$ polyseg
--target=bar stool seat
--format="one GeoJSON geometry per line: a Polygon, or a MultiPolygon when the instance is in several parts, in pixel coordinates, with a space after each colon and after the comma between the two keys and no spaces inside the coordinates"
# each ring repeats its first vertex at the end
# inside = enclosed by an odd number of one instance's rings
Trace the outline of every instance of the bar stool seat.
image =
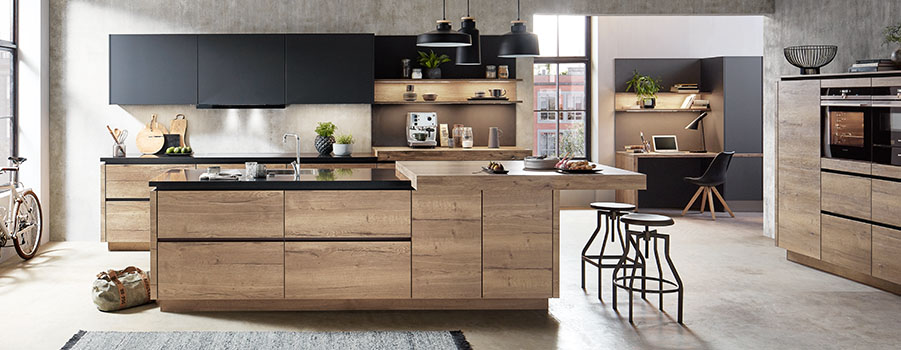
{"type": "Polygon", "coordinates": [[[594,209],[609,211],[613,210],[616,211],[632,211],[636,209],[635,205],[625,203],[607,202],[594,202],[589,205],[594,209]]]}
{"type": "Polygon", "coordinates": [[[659,227],[670,226],[674,224],[674,220],[670,217],[656,214],[636,213],[632,213],[621,218],[621,221],[626,224],[642,226],[659,227]]]}

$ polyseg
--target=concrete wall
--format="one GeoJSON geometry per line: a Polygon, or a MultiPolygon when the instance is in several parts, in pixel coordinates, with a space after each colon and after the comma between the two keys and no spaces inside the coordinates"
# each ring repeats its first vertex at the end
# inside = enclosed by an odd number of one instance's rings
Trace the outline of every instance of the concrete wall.
{"type": "MultiPolygon", "coordinates": [[[[99,236],[99,175],[98,158],[112,152],[104,129],[107,124],[128,129],[135,135],[152,113],[158,113],[165,122],[177,112],[187,112],[189,120],[189,132],[199,152],[262,151],[290,150],[275,137],[286,131],[308,132],[310,126],[321,120],[338,120],[343,132],[352,131],[358,138],[368,134],[369,112],[351,107],[294,107],[278,112],[242,112],[229,115],[225,111],[201,112],[184,106],[136,107],[123,108],[108,105],[108,35],[112,33],[232,33],[323,32],[372,32],[385,35],[416,34],[431,28],[441,12],[439,1],[403,1],[395,0],[361,1],[344,0],[318,1],[262,0],[251,1],[229,0],[50,0],[50,63],[51,77],[50,100],[50,160],[54,167],[50,197],[55,206],[49,215],[52,238],[56,240],[98,240],[99,236]]],[[[549,1],[527,0],[522,3],[522,17],[528,19],[535,13],[588,14],[754,14],[773,13],[774,0],[714,0],[682,1],[660,0],[630,1],[564,0],[549,1]]],[[[482,33],[506,33],[515,14],[514,1],[472,1],[472,9],[482,33]]],[[[531,126],[531,100],[517,107],[518,125],[531,126]]],[[[456,19],[465,12],[465,1],[450,1],[448,5],[448,18],[456,19]]],[[[531,140],[529,127],[517,129],[517,139],[531,140]]],[[[516,66],[524,72],[531,71],[530,60],[520,60],[516,66]]],[[[532,80],[525,76],[524,86],[529,86],[532,80]]]]}
{"type": "Polygon", "coordinates": [[[822,69],[823,73],[845,72],[857,59],[874,58],[887,58],[894,48],[883,46],[880,33],[885,26],[901,22],[901,2],[885,0],[846,1],[842,0],[778,0],[775,4],[775,13],[766,19],[764,72],[765,76],[764,85],[764,191],[765,195],[764,210],[765,235],[774,237],[775,200],[772,195],[775,191],[775,132],[777,82],[782,75],[797,75],[800,71],[785,60],[782,50],[786,46],[811,44],[830,44],[840,46],[835,61],[822,69]]]}

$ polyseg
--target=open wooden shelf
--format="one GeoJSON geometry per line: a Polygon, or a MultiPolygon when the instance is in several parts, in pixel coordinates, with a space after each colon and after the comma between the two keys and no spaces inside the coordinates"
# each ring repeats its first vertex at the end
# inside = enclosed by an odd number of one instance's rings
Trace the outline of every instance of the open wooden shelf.
{"type": "Polygon", "coordinates": [[[424,83],[439,84],[462,83],[501,83],[520,82],[524,80],[520,79],[489,79],[467,78],[462,78],[458,79],[376,79],[375,84],[420,84],[424,83]]]}
{"type": "Polygon", "coordinates": [[[490,100],[464,101],[442,101],[437,101],[376,101],[372,103],[375,105],[511,105],[524,102],[523,101],[517,100],[502,100],[498,101],[490,100]]]}
{"type": "Polygon", "coordinates": [[[653,109],[616,109],[615,112],[636,113],[666,113],[689,112],[708,112],[711,110],[708,108],[703,109],[699,108],[679,109],[667,109],[655,108],[653,109]]]}

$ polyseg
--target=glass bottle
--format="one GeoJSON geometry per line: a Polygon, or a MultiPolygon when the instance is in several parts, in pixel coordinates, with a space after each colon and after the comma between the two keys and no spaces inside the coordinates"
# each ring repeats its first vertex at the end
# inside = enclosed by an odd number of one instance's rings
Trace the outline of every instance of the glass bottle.
{"type": "Polygon", "coordinates": [[[473,142],[474,144],[472,127],[466,127],[462,128],[462,147],[465,148],[473,148],[473,142]]]}

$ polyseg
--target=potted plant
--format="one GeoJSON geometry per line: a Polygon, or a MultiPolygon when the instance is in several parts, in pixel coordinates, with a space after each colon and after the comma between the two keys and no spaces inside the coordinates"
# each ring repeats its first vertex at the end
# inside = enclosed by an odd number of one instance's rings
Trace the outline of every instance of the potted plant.
{"type": "Polygon", "coordinates": [[[891,59],[896,66],[901,67],[901,23],[899,23],[894,25],[888,26],[883,30],[883,34],[884,40],[883,44],[887,46],[890,45],[896,45],[896,47],[893,51],[891,55],[891,59]]]}
{"type": "Polygon", "coordinates": [[[640,75],[637,70],[633,72],[633,77],[627,82],[627,87],[626,91],[634,90],[637,96],[639,105],[643,108],[654,108],[656,105],[656,95],[661,89],[660,81],[646,75],[640,75]]]}
{"type": "Polygon", "coordinates": [[[319,122],[315,130],[317,136],[314,142],[315,147],[320,154],[321,155],[328,155],[332,153],[333,149],[333,144],[335,143],[334,132],[337,127],[332,122],[319,122]]]}
{"type": "Polygon", "coordinates": [[[419,57],[419,64],[427,69],[427,77],[430,79],[441,79],[441,71],[439,67],[442,64],[450,61],[449,55],[444,54],[438,55],[432,50],[427,54],[421,51],[418,51],[419,57]]]}
{"type": "Polygon", "coordinates": [[[334,154],[337,156],[349,156],[352,152],[352,146],[354,142],[353,136],[349,134],[337,136],[334,146],[334,154]]]}

